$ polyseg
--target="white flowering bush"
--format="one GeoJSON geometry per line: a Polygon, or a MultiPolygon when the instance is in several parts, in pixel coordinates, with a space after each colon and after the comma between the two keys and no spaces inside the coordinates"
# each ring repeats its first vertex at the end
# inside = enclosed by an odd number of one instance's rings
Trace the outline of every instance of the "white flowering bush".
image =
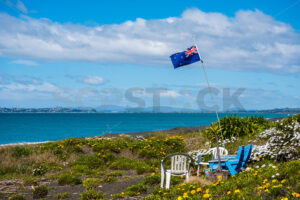
{"type": "Polygon", "coordinates": [[[251,160],[258,160],[263,157],[271,159],[275,159],[279,161],[295,160],[299,159],[300,141],[300,115],[296,115],[294,116],[279,122],[277,122],[276,127],[271,128],[261,132],[258,136],[259,139],[267,139],[267,144],[259,146],[255,145],[251,156],[251,160]]]}

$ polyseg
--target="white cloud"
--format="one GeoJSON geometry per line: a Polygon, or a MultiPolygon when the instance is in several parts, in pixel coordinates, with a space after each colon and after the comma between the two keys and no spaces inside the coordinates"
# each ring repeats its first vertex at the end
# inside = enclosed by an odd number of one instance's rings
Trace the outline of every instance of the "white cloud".
{"type": "Polygon", "coordinates": [[[71,24],[62,24],[45,19],[36,19],[25,16],[18,18],[2,13],[0,17],[0,56],[5,57],[21,57],[26,59],[79,61],[125,63],[153,65],[159,66],[164,65],[171,65],[169,57],[172,53],[183,50],[192,44],[192,35],[195,35],[202,57],[209,67],[236,70],[250,70],[255,71],[259,70],[289,73],[300,73],[300,35],[289,25],[276,20],[260,11],[238,11],[233,18],[219,13],[206,13],[196,9],[189,9],[184,12],[181,17],[173,17],[157,20],[146,20],[138,18],[134,21],[127,21],[121,24],[106,25],[93,27],[71,24]]]}
{"type": "Polygon", "coordinates": [[[22,12],[24,13],[28,13],[28,11],[26,7],[22,1],[20,0],[18,0],[16,4],[16,8],[22,12]]]}
{"type": "Polygon", "coordinates": [[[104,83],[104,79],[98,76],[89,76],[85,78],[81,81],[83,82],[91,85],[100,85],[104,83]]]}
{"type": "Polygon", "coordinates": [[[24,65],[31,66],[37,66],[38,65],[35,61],[29,60],[14,60],[12,61],[11,62],[11,63],[24,65]]]}
{"type": "Polygon", "coordinates": [[[59,88],[52,84],[47,82],[42,83],[38,84],[26,84],[14,82],[8,84],[0,85],[0,89],[4,90],[5,91],[19,91],[30,92],[34,91],[41,92],[55,92],[59,90],[59,88]]]}
{"type": "Polygon", "coordinates": [[[28,10],[24,4],[21,0],[0,0],[0,3],[4,3],[6,5],[10,7],[12,7],[18,10],[23,13],[27,14],[28,12],[28,10]]]}

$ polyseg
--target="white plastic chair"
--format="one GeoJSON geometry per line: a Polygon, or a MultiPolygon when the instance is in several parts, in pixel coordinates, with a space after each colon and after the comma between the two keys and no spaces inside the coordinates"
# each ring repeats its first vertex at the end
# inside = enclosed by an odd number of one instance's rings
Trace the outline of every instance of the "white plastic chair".
{"type": "Polygon", "coordinates": [[[166,173],[166,182],[165,186],[168,190],[170,186],[171,176],[185,176],[187,181],[189,180],[190,169],[191,167],[192,157],[186,154],[179,153],[177,154],[172,154],[165,157],[161,162],[161,188],[163,188],[164,184],[164,177],[166,173]],[[171,158],[171,169],[165,169],[165,161],[169,158],[171,158]]]}
{"type": "MultiPolygon", "coordinates": [[[[197,156],[197,176],[199,173],[200,169],[200,165],[204,165],[208,166],[210,164],[207,162],[202,162],[202,156],[206,155],[210,155],[211,153],[212,157],[212,161],[213,159],[217,159],[217,147],[213,147],[215,148],[211,148],[207,151],[203,153],[198,153],[197,156]]],[[[228,151],[224,148],[223,147],[219,147],[219,149],[220,157],[224,157],[224,156],[228,155],[228,151]]]]}

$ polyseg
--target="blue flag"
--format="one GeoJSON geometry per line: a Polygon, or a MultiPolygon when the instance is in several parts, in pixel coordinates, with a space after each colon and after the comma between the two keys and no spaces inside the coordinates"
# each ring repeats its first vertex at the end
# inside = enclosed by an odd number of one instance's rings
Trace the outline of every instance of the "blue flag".
{"type": "Polygon", "coordinates": [[[175,69],[182,66],[194,63],[194,62],[201,61],[202,63],[202,60],[201,60],[196,46],[193,46],[184,51],[176,53],[170,56],[172,62],[175,69]]]}

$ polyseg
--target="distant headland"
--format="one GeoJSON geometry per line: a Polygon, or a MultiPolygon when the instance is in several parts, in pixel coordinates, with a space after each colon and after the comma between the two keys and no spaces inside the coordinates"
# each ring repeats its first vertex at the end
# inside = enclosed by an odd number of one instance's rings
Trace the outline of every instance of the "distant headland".
{"type": "MultiPolygon", "coordinates": [[[[129,109],[125,107],[119,106],[114,106],[108,105],[110,106],[103,106],[96,108],[90,108],[86,107],[80,108],[56,107],[50,108],[14,108],[0,107],[0,113],[212,113],[212,111],[208,110],[187,109],[164,106],[159,107],[148,107],[141,109],[137,109],[133,108],[129,109]]],[[[273,108],[275,109],[257,110],[231,110],[220,112],[221,113],[280,113],[293,114],[300,113],[300,108],[273,108]]]]}

